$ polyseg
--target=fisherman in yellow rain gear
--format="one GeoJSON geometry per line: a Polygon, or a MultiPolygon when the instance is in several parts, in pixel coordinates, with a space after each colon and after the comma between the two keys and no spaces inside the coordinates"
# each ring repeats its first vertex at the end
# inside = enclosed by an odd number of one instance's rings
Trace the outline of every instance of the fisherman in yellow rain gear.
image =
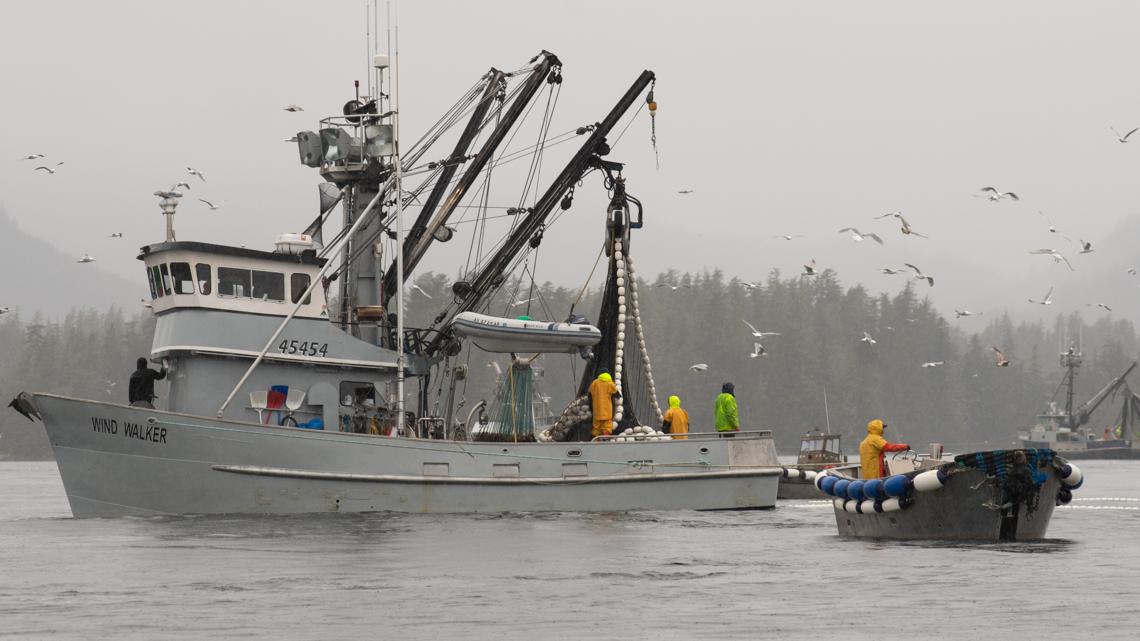
{"type": "Polygon", "coordinates": [[[674,439],[681,440],[687,440],[687,434],[689,430],[689,417],[687,411],[681,408],[680,400],[678,396],[673,395],[668,398],[669,408],[663,416],[663,423],[662,427],[663,431],[672,435],[674,439]]]}
{"type": "Polygon", "coordinates": [[[859,447],[861,463],[860,479],[869,479],[880,478],[886,475],[885,469],[884,452],[896,452],[910,449],[909,445],[891,443],[882,436],[887,425],[878,419],[874,419],[867,424],[867,430],[868,436],[861,442],[859,447]]]}
{"type": "Polygon", "coordinates": [[[597,377],[591,384],[588,391],[592,413],[592,436],[611,435],[613,428],[613,408],[616,397],[620,398],[620,393],[607,370],[602,369],[597,377]]]}

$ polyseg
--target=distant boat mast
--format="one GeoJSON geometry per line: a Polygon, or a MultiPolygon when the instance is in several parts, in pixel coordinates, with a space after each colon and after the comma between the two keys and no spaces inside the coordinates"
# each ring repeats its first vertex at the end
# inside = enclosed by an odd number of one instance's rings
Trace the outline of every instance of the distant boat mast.
{"type": "Polygon", "coordinates": [[[825,410],[826,432],[830,436],[830,423],[828,403],[827,398],[826,390],[824,387],[823,394],[824,404],[825,410]]]}

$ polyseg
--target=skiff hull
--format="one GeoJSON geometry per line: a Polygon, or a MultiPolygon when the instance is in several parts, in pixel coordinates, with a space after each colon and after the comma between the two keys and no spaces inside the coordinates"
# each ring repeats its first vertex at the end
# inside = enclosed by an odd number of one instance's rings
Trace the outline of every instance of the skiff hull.
{"type": "Polygon", "coordinates": [[[1000,478],[977,469],[956,470],[947,477],[944,486],[929,491],[911,492],[907,497],[914,502],[904,509],[888,512],[878,512],[862,502],[862,512],[853,510],[856,501],[833,498],[833,506],[839,535],[847,537],[920,540],[976,541],[1024,541],[1044,538],[1055,507],[1062,484],[1054,467],[1046,466],[1039,470],[1046,478],[1024,502],[1011,502],[1000,478]]]}
{"type": "Polygon", "coordinates": [[[749,438],[623,443],[470,443],[396,438],[268,426],[41,394],[36,397],[72,510],[76,517],[169,514],[363,512],[380,511],[439,513],[533,511],[715,510],[771,508],[775,505],[780,469],[770,434],[749,438]]]}
{"type": "Polygon", "coordinates": [[[808,481],[801,479],[791,479],[781,478],[779,484],[777,496],[778,500],[809,500],[824,499],[828,498],[817,489],[812,481],[808,481]]]}

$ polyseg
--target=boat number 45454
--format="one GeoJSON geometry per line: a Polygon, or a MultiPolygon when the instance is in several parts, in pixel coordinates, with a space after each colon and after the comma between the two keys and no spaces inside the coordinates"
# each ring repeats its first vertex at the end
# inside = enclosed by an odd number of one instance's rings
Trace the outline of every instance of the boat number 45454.
{"type": "Polygon", "coordinates": [[[300,341],[293,339],[286,339],[281,341],[278,347],[279,351],[284,354],[297,355],[318,356],[327,357],[328,347],[328,343],[320,343],[313,341],[300,341]]]}

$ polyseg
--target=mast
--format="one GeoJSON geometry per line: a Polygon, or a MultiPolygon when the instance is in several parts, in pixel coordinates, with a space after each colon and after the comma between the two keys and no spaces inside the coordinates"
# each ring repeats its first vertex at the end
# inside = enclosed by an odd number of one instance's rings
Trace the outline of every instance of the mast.
{"type": "Polygon", "coordinates": [[[397,426],[403,426],[405,418],[404,387],[406,358],[404,344],[404,299],[403,295],[404,269],[404,252],[402,165],[399,147],[399,64],[398,19],[394,28],[395,38],[395,60],[396,64],[394,81],[395,89],[395,114],[393,118],[394,131],[393,140],[395,147],[394,159],[396,204],[396,267],[397,273],[396,290],[397,312],[396,325],[397,379],[397,426]]]}
{"type": "Polygon", "coordinates": [[[1071,428],[1077,427],[1074,420],[1074,409],[1075,381],[1076,371],[1083,361],[1082,355],[1075,347],[1071,346],[1068,350],[1062,353],[1060,357],[1060,364],[1067,369],[1062,382],[1066,389],[1065,414],[1065,426],[1071,428]]]}

